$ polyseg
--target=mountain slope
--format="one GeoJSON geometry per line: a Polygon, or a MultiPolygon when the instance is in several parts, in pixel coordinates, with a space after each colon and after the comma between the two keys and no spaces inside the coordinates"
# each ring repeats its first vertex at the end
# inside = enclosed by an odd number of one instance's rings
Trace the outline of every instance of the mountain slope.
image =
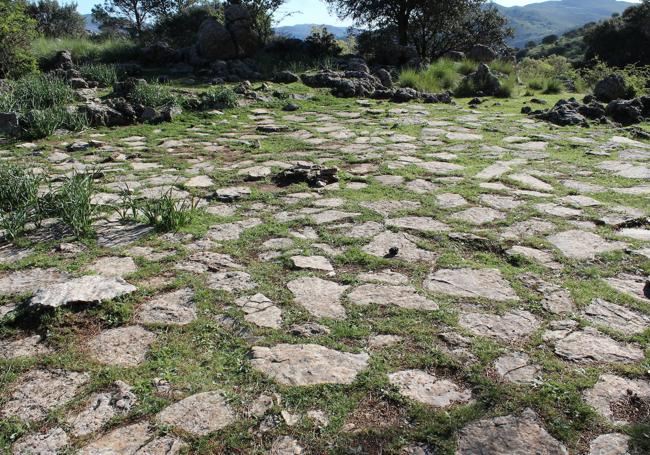
{"type": "Polygon", "coordinates": [[[506,7],[496,4],[492,4],[509,19],[509,23],[515,30],[515,37],[510,44],[516,47],[522,47],[529,41],[538,41],[545,36],[552,34],[561,34],[572,29],[578,28],[587,23],[598,21],[608,18],[615,13],[620,13],[634,4],[627,2],[612,0],[562,0],[558,1],[548,1],[530,4],[525,6],[506,7]]]}

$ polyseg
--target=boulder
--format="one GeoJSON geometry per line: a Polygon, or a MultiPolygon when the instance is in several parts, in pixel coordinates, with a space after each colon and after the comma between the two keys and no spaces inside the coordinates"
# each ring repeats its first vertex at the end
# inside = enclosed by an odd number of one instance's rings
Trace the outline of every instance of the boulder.
{"type": "Polygon", "coordinates": [[[456,51],[449,51],[442,56],[445,58],[447,58],[454,61],[461,61],[466,59],[466,55],[464,52],[456,51]]]}
{"type": "Polygon", "coordinates": [[[477,44],[470,50],[467,56],[471,60],[481,63],[489,63],[497,59],[498,55],[493,49],[488,46],[481,44],[477,44]]]}
{"type": "Polygon", "coordinates": [[[66,50],[62,50],[57,52],[50,62],[49,68],[53,70],[70,70],[74,68],[71,52],[66,50]]]}
{"type": "Polygon", "coordinates": [[[579,111],[581,104],[574,99],[566,100],[562,99],[557,102],[554,107],[549,110],[532,112],[531,115],[536,118],[552,123],[559,126],[574,126],[578,125],[583,126],[588,126],[587,119],[579,111]]]}
{"type": "Polygon", "coordinates": [[[4,134],[10,136],[14,136],[19,134],[20,132],[19,118],[18,113],[14,112],[0,112],[0,134],[4,134]]]}
{"type": "Polygon", "coordinates": [[[482,62],[477,68],[477,71],[466,76],[461,83],[461,87],[466,87],[469,92],[465,95],[474,96],[486,95],[491,96],[495,95],[501,90],[501,85],[497,75],[491,72],[489,66],[482,62]]]}
{"type": "Polygon", "coordinates": [[[85,113],[91,125],[96,126],[119,126],[128,125],[129,123],[128,119],[120,112],[104,104],[91,102],[80,107],[80,112],[85,113]]]}
{"type": "Polygon", "coordinates": [[[616,74],[611,74],[598,82],[594,88],[594,95],[598,101],[608,103],[617,99],[626,99],[628,92],[627,85],[624,78],[620,75],[616,74]]]}
{"type": "Polygon", "coordinates": [[[286,84],[298,82],[300,81],[300,78],[295,74],[289,71],[281,71],[274,76],[273,81],[277,83],[281,83],[286,84]]]}
{"type": "Polygon", "coordinates": [[[257,49],[260,42],[259,37],[254,30],[253,21],[248,11],[241,4],[229,4],[224,10],[224,22],[222,23],[213,18],[206,19],[199,28],[197,46],[198,53],[203,57],[209,60],[221,59],[226,60],[242,57],[251,56],[257,49]]]}
{"type": "Polygon", "coordinates": [[[178,61],[179,53],[167,43],[162,40],[142,49],[142,59],[145,63],[165,66],[172,62],[178,61]]]}
{"type": "Polygon", "coordinates": [[[616,99],[608,103],[606,110],[607,115],[611,117],[615,121],[624,125],[630,125],[640,123],[643,119],[644,104],[638,99],[628,100],[620,99],[616,99]]]}
{"type": "Polygon", "coordinates": [[[82,78],[70,78],[68,82],[73,89],[85,89],[89,88],[89,86],[87,82],[82,78]]]}
{"type": "Polygon", "coordinates": [[[210,59],[229,59],[236,58],[238,54],[236,45],[233,41],[230,33],[224,25],[213,18],[208,18],[202,22],[199,28],[198,35],[197,48],[201,56],[210,59]]]}
{"type": "Polygon", "coordinates": [[[393,86],[393,81],[390,72],[385,69],[381,69],[377,70],[374,74],[379,80],[381,83],[381,85],[387,88],[392,88],[393,86]]]}

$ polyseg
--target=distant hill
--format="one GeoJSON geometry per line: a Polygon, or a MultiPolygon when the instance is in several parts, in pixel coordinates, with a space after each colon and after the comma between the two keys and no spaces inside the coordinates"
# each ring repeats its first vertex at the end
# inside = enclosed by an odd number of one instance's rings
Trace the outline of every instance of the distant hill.
{"type": "Polygon", "coordinates": [[[499,11],[509,19],[510,24],[515,30],[515,38],[511,40],[510,44],[515,47],[524,47],[527,42],[532,41],[538,42],[544,37],[551,34],[562,34],[570,30],[578,28],[587,23],[594,22],[609,18],[613,13],[620,13],[629,7],[634,5],[634,3],[612,0],[562,0],[558,1],[546,1],[539,3],[534,3],[524,6],[505,7],[497,4],[493,4],[499,11]]]}
{"type": "Polygon", "coordinates": [[[345,39],[348,35],[349,27],[342,27],[323,24],[322,25],[316,24],[300,24],[296,25],[275,27],[275,31],[277,35],[294,38],[303,40],[310,35],[314,27],[324,27],[338,39],[345,39]]]}

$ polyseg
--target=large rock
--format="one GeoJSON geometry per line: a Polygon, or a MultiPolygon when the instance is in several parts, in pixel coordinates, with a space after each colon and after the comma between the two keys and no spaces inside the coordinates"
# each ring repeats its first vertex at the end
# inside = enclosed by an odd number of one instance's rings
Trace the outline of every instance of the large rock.
{"type": "Polygon", "coordinates": [[[193,395],[171,405],[160,412],[157,416],[157,420],[163,424],[179,428],[187,432],[197,436],[204,436],[210,433],[223,428],[229,425],[235,421],[235,414],[227,403],[223,395],[220,391],[212,391],[193,395]]]}
{"type": "Polygon", "coordinates": [[[644,107],[639,99],[627,100],[616,99],[608,103],[606,110],[607,115],[611,117],[615,121],[624,125],[631,125],[643,121],[643,111],[644,107]]]}
{"type": "Polygon", "coordinates": [[[495,75],[485,63],[481,63],[475,72],[466,76],[461,83],[461,86],[466,88],[467,92],[462,95],[466,96],[493,96],[499,93],[501,89],[501,84],[498,77],[495,75]]]}
{"type": "Polygon", "coordinates": [[[273,347],[253,347],[251,363],[253,368],[269,376],[281,384],[293,386],[304,386],[320,384],[351,384],[359,373],[367,367],[369,357],[366,353],[355,354],[341,352],[318,345],[312,344],[300,345],[280,344],[273,347]]]}
{"type": "Polygon", "coordinates": [[[459,432],[459,442],[456,455],[476,455],[480,454],[493,455],[569,455],[564,445],[551,436],[541,425],[537,416],[533,410],[527,409],[519,416],[510,415],[481,420],[470,424],[459,432]]]}
{"type": "Polygon", "coordinates": [[[99,276],[100,275],[90,275],[70,280],[66,282],[55,284],[49,286],[38,290],[30,301],[30,306],[55,308],[72,303],[89,303],[100,302],[120,297],[135,292],[137,288],[120,278],[99,276]]]}
{"type": "Polygon", "coordinates": [[[608,103],[614,100],[621,99],[625,99],[628,94],[628,90],[627,85],[623,76],[616,74],[611,74],[598,82],[594,88],[594,95],[596,99],[602,102],[608,103]]]}
{"type": "Polygon", "coordinates": [[[224,24],[213,18],[208,18],[200,25],[197,37],[197,47],[201,56],[209,60],[226,60],[250,56],[257,50],[259,43],[259,37],[254,30],[253,21],[248,11],[240,4],[231,4],[226,7],[224,14],[224,24]]]}
{"type": "Polygon", "coordinates": [[[488,46],[481,44],[477,44],[471,49],[467,55],[469,59],[479,63],[489,63],[495,60],[498,56],[494,50],[488,46]]]}

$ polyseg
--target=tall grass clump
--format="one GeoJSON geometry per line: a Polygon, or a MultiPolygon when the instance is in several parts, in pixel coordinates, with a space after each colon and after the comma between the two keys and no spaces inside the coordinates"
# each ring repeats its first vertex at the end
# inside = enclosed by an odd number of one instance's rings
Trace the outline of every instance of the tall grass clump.
{"type": "Polygon", "coordinates": [[[119,73],[116,66],[112,64],[94,63],[89,63],[78,66],[78,68],[81,74],[84,79],[97,82],[102,86],[109,87],[119,80],[119,73]]]}
{"type": "Polygon", "coordinates": [[[212,109],[210,108],[218,109],[233,108],[238,106],[238,99],[236,94],[230,87],[219,87],[215,86],[208,89],[201,95],[201,99],[202,107],[206,109],[212,109]]]}
{"type": "Polygon", "coordinates": [[[107,39],[100,41],[93,40],[86,38],[40,38],[32,41],[32,52],[42,66],[50,60],[60,49],[65,49],[70,51],[76,64],[80,64],[93,62],[116,63],[135,60],[139,57],[140,49],[136,43],[126,39],[107,39]]]}
{"type": "Polygon", "coordinates": [[[63,106],[74,101],[74,92],[70,86],[62,79],[58,77],[46,74],[40,75],[30,75],[14,81],[9,84],[8,96],[12,98],[16,110],[24,112],[33,109],[45,109],[55,107],[63,106]]]}
{"type": "Polygon", "coordinates": [[[176,231],[190,223],[196,211],[198,202],[193,199],[189,200],[187,199],[180,201],[173,197],[173,189],[171,188],[158,199],[143,201],[140,205],[140,211],[144,215],[146,222],[160,232],[167,232],[176,231]]]}
{"type": "Polygon", "coordinates": [[[440,59],[421,71],[409,69],[403,71],[400,75],[399,81],[402,86],[413,88],[420,91],[427,92],[438,92],[453,89],[459,81],[461,76],[458,70],[458,64],[452,60],[446,59],[440,59]]]}
{"type": "Polygon", "coordinates": [[[21,236],[25,231],[28,222],[40,220],[41,213],[39,201],[39,189],[42,179],[30,170],[13,165],[0,165],[0,227],[6,238],[12,241],[21,236]]]}
{"type": "Polygon", "coordinates": [[[90,173],[76,173],[71,176],[61,185],[56,193],[55,197],[57,212],[61,219],[71,230],[74,235],[79,238],[90,237],[94,232],[92,226],[93,217],[96,211],[96,206],[92,204],[92,198],[94,191],[93,175],[90,173]]]}
{"type": "Polygon", "coordinates": [[[129,98],[135,103],[155,108],[159,108],[179,105],[179,100],[173,93],[170,88],[164,85],[151,83],[153,84],[137,84],[132,92],[130,93],[129,98]]]}

